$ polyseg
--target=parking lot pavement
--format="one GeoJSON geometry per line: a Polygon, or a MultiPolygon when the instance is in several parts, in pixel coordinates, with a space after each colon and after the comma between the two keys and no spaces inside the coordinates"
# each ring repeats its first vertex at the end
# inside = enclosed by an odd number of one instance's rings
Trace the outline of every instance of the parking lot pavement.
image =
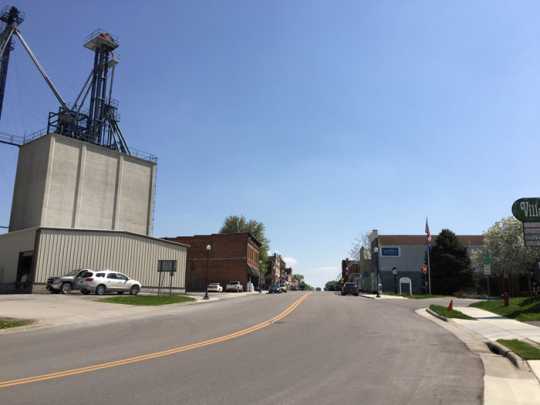
{"type": "MultiPolygon", "coordinates": [[[[25,327],[24,330],[64,326],[88,326],[146,317],[171,314],[181,311],[192,304],[175,304],[160,306],[140,306],[124,305],[100,302],[103,297],[74,293],[69,295],[57,294],[32,294],[0,295],[0,317],[7,317],[36,320],[37,322],[29,327],[25,327]]],[[[210,293],[210,302],[259,294],[257,293],[210,293]]],[[[188,294],[195,297],[198,303],[209,302],[202,300],[203,293],[188,294]]],[[[0,334],[15,333],[21,330],[20,328],[0,330],[0,334]]]]}

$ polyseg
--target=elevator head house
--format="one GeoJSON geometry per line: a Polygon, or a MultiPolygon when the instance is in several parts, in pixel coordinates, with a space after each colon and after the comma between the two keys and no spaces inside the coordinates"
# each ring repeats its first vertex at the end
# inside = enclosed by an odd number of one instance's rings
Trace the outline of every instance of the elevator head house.
{"type": "Polygon", "coordinates": [[[119,127],[118,102],[112,98],[112,86],[117,62],[114,53],[120,42],[109,33],[99,30],[90,35],[84,46],[94,53],[94,63],[89,75],[72,106],[66,103],[22,36],[19,26],[23,19],[17,9],[11,8],[0,14],[5,24],[4,31],[0,37],[0,52],[3,62],[0,67],[0,109],[4,98],[3,83],[6,79],[12,38],[18,38],[61,105],[57,112],[49,113],[47,129],[32,137],[4,139],[0,138],[1,142],[19,147],[19,152],[8,233],[0,235],[0,292],[30,292],[44,287],[48,277],[63,274],[77,269],[112,270],[121,272],[140,281],[144,288],[157,288],[160,283],[159,265],[165,261],[174,262],[176,271],[170,281],[172,289],[185,291],[185,274],[188,245],[152,237],[157,159],[129,148],[119,127]]]}

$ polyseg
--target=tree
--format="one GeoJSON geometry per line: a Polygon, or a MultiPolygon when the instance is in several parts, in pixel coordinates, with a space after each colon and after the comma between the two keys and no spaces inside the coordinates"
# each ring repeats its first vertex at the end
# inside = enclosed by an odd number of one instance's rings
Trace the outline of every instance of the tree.
{"type": "Polygon", "coordinates": [[[523,239],[522,225],[519,221],[512,217],[508,217],[502,219],[489,228],[484,234],[484,241],[483,248],[475,255],[474,260],[476,264],[480,265],[483,261],[484,257],[489,256],[491,259],[491,269],[493,274],[497,276],[526,274],[535,264],[538,258],[538,254],[535,248],[525,247],[523,239]]]}
{"type": "Polygon", "coordinates": [[[304,276],[301,274],[293,274],[292,277],[293,280],[298,281],[298,283],[302,282],[304,280],[304,276]]]}
{"type": "Polygon", "coordinates": [[[328,281],[325,285],[324,289],[327,291],[337,291],[341,289],[341,286],[339,281],[333,280],[332,281],[328,281]]]}
{"type": "Polygon", "coordinates": [[[313,290],[313,287],[305,282],[303,279],[299,284],[299,290],[313,290]]]}
{"type": "Polygon", "coordinates": [[[363,247],[365,252],[369,253],[370,251],[370,246],[368,233],[364,233],[360,238],[356,238],[353,243],[351,250],[349,252],[350,257],[354,260],[360,260],[362,259],[361,255],[362,247],[363,247]]]}
{"type": "Polygon", "coordinates": [[[243,216],[230,215],[226,218],[223,225],[218,233],[229,233],[250,232],[261,244],[259,252],[259,260],[262,261],[262,267],[261,269],[263,272],[267,270],[267,265],[269,246],[269,241],[265,235],[265,228],[264,224],[255,220],[248,220],[243,216]]]}
{"type": "Polygon", "coordinates": [[[431,251],[431,272],[432,292],[438,294],[451,294],[468,287],[472,286],[472,275],[470,259],[466,249],[451,230],[443,229],[436,239],[435,244],[431,251]]]}

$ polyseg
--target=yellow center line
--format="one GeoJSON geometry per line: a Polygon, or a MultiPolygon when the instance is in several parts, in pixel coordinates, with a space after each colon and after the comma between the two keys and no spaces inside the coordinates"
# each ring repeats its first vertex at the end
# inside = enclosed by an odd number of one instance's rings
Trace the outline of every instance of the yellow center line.
{"type": "Polygon", "coordinates": [[[95,364],[88,366],[54,372],[33,376],[4,381],[0,381],[0,389],[26,384],[62,378],[70,376],[88,373],[100,370],[132,364],[164,357],[228,341],[261,330],[286,317],[294,311],[310,294],[310,293],[304,295],[294,302],[279,314],[270,319],[244,329],[225,335],[186,345],[171,348],[166,350],[139,355],[118,360],[95,364]]]}

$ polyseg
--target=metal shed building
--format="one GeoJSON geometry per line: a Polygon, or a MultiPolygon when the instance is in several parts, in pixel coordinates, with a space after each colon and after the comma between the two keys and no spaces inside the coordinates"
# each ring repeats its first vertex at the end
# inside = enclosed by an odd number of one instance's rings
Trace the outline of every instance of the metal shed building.
{"type": "Polygon", "coordinates": [[[123,231],[56,228],[32,228],[0,235],[0,292],[30,292],[44,287],[48,277],[63,274],[75,269],[88,268],[99,270],[109,269],[121,272],[141,282],[144,288],[158,288],[160,276],[158,269],[160,261],[175,261],[177,270],[171,280],[166,277],[166,286],[169,287],[169,280],[174,290],[185,291],[185,282],[187,251],[188,245],[123,231]]]}

